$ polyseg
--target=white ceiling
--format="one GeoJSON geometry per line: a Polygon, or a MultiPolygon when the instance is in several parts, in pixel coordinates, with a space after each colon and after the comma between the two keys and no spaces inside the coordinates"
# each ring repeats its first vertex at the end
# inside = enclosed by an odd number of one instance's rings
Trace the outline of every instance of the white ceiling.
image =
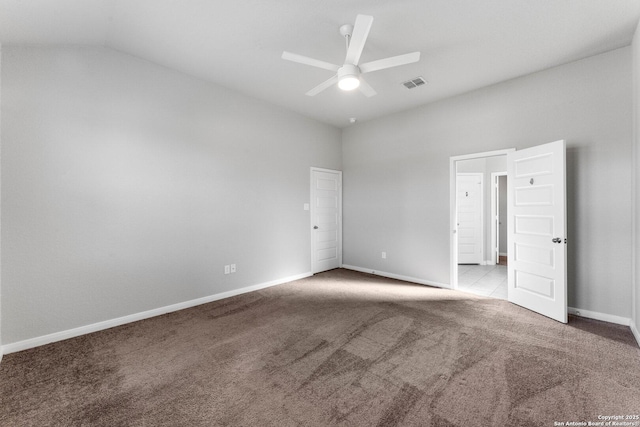
{"type": "Polygon", "coordinates": [[[624,46],[630,43],[640,16],[640,1],[634,0],[196,0],[0,0],[0,41],[3,45],[46,44],[100,45],[113,48],[198,77],[287,108],[338,127],[348,126],[350,117],[367,120],[624,46]],[[369,99],[357,91],[345,93],[334,87],[314,97],[304,96],[305,92],[332,76],[332,72],[282,60],[281,55],[284,50],[342,65],[345,53],[345,42],[338,30],[342,24],[353,23],[358,13],[374,16],[374,22],[360,62],[365,62],[415,51],[422,52],[418,63],[368,74],[367,80],[379,94],[369,99]],[[422,75],[429,84],[409,91],[401,82],[422,75]]]}

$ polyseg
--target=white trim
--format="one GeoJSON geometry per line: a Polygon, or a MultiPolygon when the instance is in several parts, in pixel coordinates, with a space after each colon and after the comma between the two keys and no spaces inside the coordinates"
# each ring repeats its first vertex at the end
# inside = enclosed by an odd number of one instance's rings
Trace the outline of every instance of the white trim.
{"type": "Polygon", "coordinates": [[[493,151],[476,153],[463,155],[453,156],[449,157],[452,161],[456,161],[472,159],[505,155],[508,153],[517,150],[514,148],[510,148],[506,149],[496,150],[493,151]]]}
{"type": "Polygon", "coordinates": [[[636,326],[633,322],[630,322],[630,328],[637,342],[639,347],[640,347],[640,333],[638,330],[636,326]]]}
{"type": "Polygon", "coordinates": [[[504,155],[516,151],[515,148],[509,148],[487,152],[463,155],[455,156],[450,156],[450,282],[449,289],[458,289],[458,248],[456,236],[457,231],[456,204],[456,176],[457,172],[456,161],[471,159],[504,155]]]}
{"type": "Polygon", "coordinates": [[[506,256],[498,253],[499,249],[499,237],[500,239],[499,230],[499,226],[498,222],[500,221],[499,214],[499,176],[507,176],[507,172],[492,172],[491,175],[490,197],[491,201],[491,225],[490,229],[491,239],[491,250],[490,254],[492,263],[497,265],[499,261],[498,256],[506,256]]]}
{"type": "Polygon", "coordinates": [[[316,269],[315,256],[314,223],[314,204],[313,199],[315,195],[314,182],[314,172],[321,172],[338,174],[339,179],[338,200],[338,251],[338,258],[339,268],[342,267],[343,259],[343,207],[342,198],[343,194],[342,185],[342,181],[343,175],[342,171],[330,169],[314,167],[310,167],[310,179],[309,186],[310,190],[309,197],[310,207],[309,207],[310,239],[311,274],[319,273],[316,269]]]}
{"type": "Polygon", "coordinates": [[[270,287],[312,276],[310,272],[291,276],[212,295],[146,311],[75,328],[46,335],[12,343],[8,344],[2,345],[0,355],[12,353],[79,336],[103,330],[133,322],[165,314],[234,296],[270,287]]]}
{"type": "Polygon", "coordinates": [[[456,191],[457,183],[457,171],[456,160],[454,157],[450,157],[450,235],[450,289],[458,289],[458,250],[457,227],[457,195],[456,191]]]}
{"type": "Polygon", "coordinates": [[[492,172],[491,175],[489,187],[490,191],[490,228],[489,232],[490,236],[490,257],[493,264],[498,264],[499,260],[498,250],[499,240],[498,236],[499,232],[499,228],[497,222],[497,217],[499,213],[497,206],[499,196],[498,191],[497,172],[492,172]]]}
{"type": "Polygon", "coordinates": [[[571,307],[567,307],[568,314],[591,319],[622,325],[626,326],[630,326],[632,323],[630,318],[623,317],[604,313],[596,312],[588,310],[571,307]]]}
{"type": "Polygon", "coordinates": [[[420,279],[408,276],[400,275],[393,273],[386,272],[378,270],[349,265],[343,265],[342,268],[355,271],[372,274],[375,275],[394,279],[424,285],[447,289],[451,289],[449,285],[442,283],[420,279]]]}
{"type": "Polygon", "coordinates": [[[311,170],[322,172],[333,173],[338,173],[342,174],[342,171],[333,169],[322,168],[316,167],[310,167],[310,171],[311,170]]]}

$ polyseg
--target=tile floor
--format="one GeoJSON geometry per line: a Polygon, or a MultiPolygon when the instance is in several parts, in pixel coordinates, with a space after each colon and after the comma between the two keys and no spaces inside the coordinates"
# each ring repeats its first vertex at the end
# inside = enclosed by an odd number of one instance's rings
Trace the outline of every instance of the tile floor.
{"type": "Polygon", "coordinates": [[[501,299],[507,299],[507,265],[458,265],[458,290],[484,296],[488,296],[501,299]]]}

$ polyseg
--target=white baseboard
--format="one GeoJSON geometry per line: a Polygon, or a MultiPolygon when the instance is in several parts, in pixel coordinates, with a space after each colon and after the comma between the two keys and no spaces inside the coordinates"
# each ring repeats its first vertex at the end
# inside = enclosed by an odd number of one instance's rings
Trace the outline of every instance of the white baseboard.
{"type": "Polygon", "coordinates": [[[448,289],[451,289],[450,285],[442,283],[420,279],[408,276],[400,275],[396,274],[373,269],[369,269],[361,267],[343,264],[342,268],[356,271],[366,273],[372,274],[380,276],[408,282],[431,286],[448,289]]]}
{"type": "Polygon", "coordinates": [[[568,307],[568,313],[576,316],[588,318],[626,326],[631,326],[631,319],[614,315],[591,311],[572,307],[568,307]]]}
{"type": "Polygon", "coordinates": [[[506,253],[499,253],[499,256],[505,256],[505,257],[509,255],[506,253]]]}
{"type": "Polygon", "coordinates": [[[631,322],[630,325],[631,330],[637,342],[639,347],[640,347],[640,332],[637,328],[636,324],[633,322],[631,322]]]}
{"type": "Polygon", "coordinates": [[[3,345],[0,347],[0,360],[2,355],[16,352],[71,338],[107,329],[129,323],[196,306],[203,304],[230,297],[301,279],[312,276],[312,272],[307,272],[299,275],[291,276],[241,288],[171,305],[100,322],[50,334],[25,340],[3,345]]]}
{"type": "MultiPolygon", "coordinates": [[[[107,329],[129,323],[184,309],[238,295],[301,279],[312,276],[311,272],[262,283],[171,305],[80,327],[0,346],[0,362],[3,355],[20,351],[63,340],[107,329]]],[[[640,347],[640,333],[634,323],[628,318],[576,308],[568,307],[568,312],[573,315],[622,325],[629,326],[640,347]]],[[[442,288],[451,289],[450,285],[382,271],[349,265],[342,265],[342,268],[414,283],[442,288]]]]}

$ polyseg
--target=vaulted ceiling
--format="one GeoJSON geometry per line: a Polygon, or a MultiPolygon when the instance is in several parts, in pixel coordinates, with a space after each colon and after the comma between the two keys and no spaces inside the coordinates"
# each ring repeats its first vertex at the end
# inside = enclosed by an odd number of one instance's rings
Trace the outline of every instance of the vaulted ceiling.
{"type": "Polygon", "coordinates": [[[347,126],[351,117],[368,120],[610,50],[629,45],[640,16],[640,0],[256,0],[0,0],[0,42],[4,45],[91,45],[106,46],[209,81],[339,127],[347,126]],[[365,62],[415,51],[422,52],[418,63],[368,74],[367,81],[379,93],[369,99],[357,91],[345,93],[334,86],[314,97],[305,96],[305,92],[332,76],[332,72],[282,60],[281,55],[284,50],[338,64],[344,61],[345,42],[338,29],[342,24],[353,23],[357,14],[372,15],[375,19],[361,59],[365,62]],[[405,88],[401,82],[422,75],[429,84],[410,90],[405,88]]]}

